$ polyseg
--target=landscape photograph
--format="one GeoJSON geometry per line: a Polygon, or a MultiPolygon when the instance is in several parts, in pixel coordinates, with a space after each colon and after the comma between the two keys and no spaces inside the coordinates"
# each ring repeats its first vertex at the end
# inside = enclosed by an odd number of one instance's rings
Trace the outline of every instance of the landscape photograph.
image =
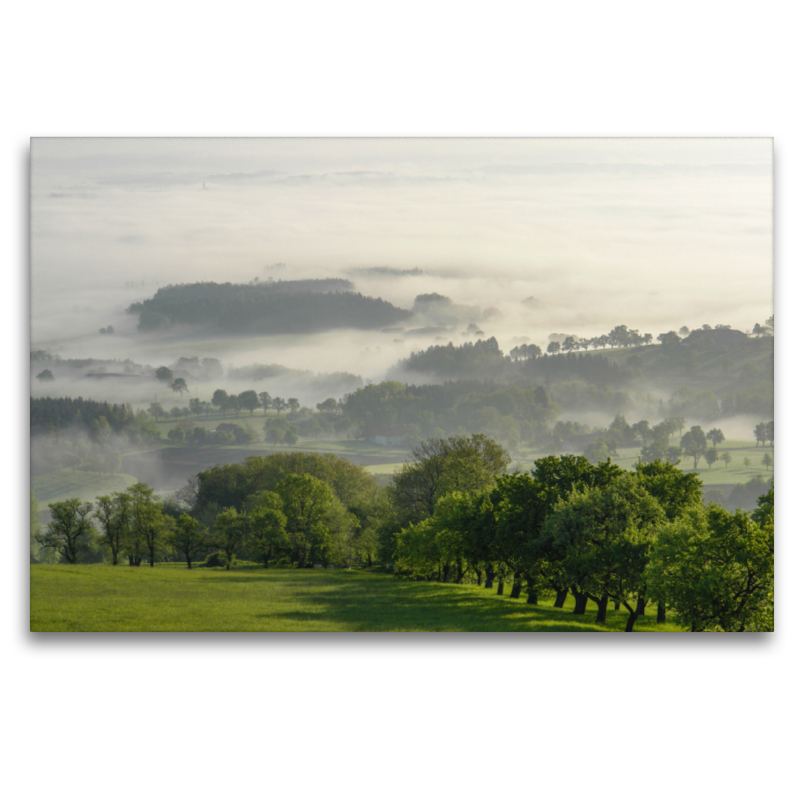
{"type": "Polygon", "coordinates": [[[773,139],[764,138],[32,138],[30,146],[30,630],[34,632],[769,632],[774,630],[774,468],[773,139]]]}

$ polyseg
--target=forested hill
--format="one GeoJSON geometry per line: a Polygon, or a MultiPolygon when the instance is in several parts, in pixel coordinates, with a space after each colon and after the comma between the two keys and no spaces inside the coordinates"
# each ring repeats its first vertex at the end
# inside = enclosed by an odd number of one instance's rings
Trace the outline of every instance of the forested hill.
{"type": "Polygon", "coordinates": [[[225,333],[248,334],[306,333],[341,328],[373,329],[396,324],[410,317],[411,312],[398,308],[379,298],[368,297],[352,291],[354,287],[350,281],[339,279],[287,281],[251,284],[221,284],[210,282],[174,285],[159,289],[152,298],[129,306],[128,313],[139,315],[139,331],[155,331],[176,324],[211,327],[225,333]]]}

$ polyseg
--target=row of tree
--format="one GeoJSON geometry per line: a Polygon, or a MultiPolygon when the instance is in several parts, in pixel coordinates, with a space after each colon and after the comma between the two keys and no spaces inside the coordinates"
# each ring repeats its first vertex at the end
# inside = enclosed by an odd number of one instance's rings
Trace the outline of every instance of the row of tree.
{"type": "Polygon", "coordinates": [[[695,474],[684,474],[672,464],[656,461],[638,466],[632,475],[607,462],[596,466],[580,456],[541,458],[530,473],[499,476],[494,485],[475,492],[455,490],[438,498],[431,515],[404,527],[394,538],[393,561],[398,572],[418,579],[461,582],[470,575],[489,589],[497,579],[499,594],[510,580],[512,598],[526,591],[529,603],[537,603],[541,591],[556,592],[555,606],[562,607],[570,590],[575,597],[575,614],[585,614],[588,599],[597,603],[597,622],[604,622],[609,601],[626,608],[629,614],[626,630],[630,631],[650,601],[659,604],[657,621],[665,621],[666,608],[672,608],[679,622],[692,630],[766,630],[772,627],[774,531],[772,490],[761,499],[754,516],[702,504],[701,483],[695,474]]]}

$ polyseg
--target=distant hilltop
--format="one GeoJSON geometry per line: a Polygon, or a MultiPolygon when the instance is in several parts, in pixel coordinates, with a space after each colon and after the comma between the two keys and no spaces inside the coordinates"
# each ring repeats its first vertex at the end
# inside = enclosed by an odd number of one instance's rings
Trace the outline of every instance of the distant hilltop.
{"type": "Polygon", "coordinates": [[[193,326],[222,333],[255,335],[312,333],[341,328],[378,329],[405,321],[412,313],[379,298],[372,298],[353,291],[354,285],[347,279],[329,278],[317,280],[281,281],[245,284],[204,282],[172,285],[159,289],[151,299],[132,304],[126,311],[139,316],[138,329],[143,332],[156,332],[178,325],[193,326]]]}

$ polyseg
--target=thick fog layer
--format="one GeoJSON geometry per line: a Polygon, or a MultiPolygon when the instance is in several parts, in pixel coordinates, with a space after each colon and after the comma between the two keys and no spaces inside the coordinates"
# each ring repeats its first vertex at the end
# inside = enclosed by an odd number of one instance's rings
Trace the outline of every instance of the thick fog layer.
{"type": "Polygon", "coordinates": [[[772,147],[769,139],[669,140],[354,140],[287,140],[35,139],[32,148],[32,346],[69,358],[116,358],[157,366],[185,357],[215,357],[229,367],[272,363],[317,373],[346,372],[377,382],[397,360],[431,344],[495,336],[505,352],[527,340],[545,347],[552,333],[594,337],[620,324],[654,334],[686,326],[726,324],[746,331],[772,314],[772,147]],[[452,300],[451,315],[440,318],[421,311],[407,324],[382,332],[341,331],[297,337],[187,338],[185,329],[154,336],[140,333],[126,306],[152,296],[160,285],[193,281],[244,282],[301,277],[345,277],[361,292],[411,310],[419,294],[438,293],[452,300]],[[114,335],[98,334],[111,324],[114,335]]]}

